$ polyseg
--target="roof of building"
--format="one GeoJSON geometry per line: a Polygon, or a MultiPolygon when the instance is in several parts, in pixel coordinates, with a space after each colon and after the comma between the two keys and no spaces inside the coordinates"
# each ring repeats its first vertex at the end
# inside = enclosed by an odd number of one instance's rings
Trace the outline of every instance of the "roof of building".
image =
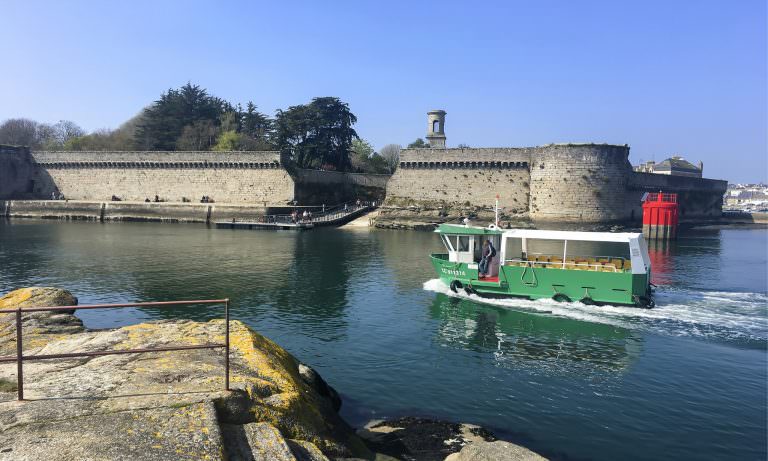
{"type": "Polygon", "coordinates": [[[664,160],[655,165],[654,169],[658,171],[670,171],[674,170],[679,171],[683,171],[700,172],[701,169],[679,156],[674,156],[664,160]]]}

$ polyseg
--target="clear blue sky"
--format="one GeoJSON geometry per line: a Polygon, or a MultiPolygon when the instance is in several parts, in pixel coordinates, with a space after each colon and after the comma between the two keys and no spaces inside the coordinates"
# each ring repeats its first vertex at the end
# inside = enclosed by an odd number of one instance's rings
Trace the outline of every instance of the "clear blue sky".
{"type": "Polygon", "coordinates": [[[0,1],[0,63],[0,119],[23,116],[40,121],[73,120],[88,130],[119,125],[168,89],[191,81],[232,102],[252,100],[266,113],[309,101],[314,96],[337,96],[348,103],[358,118],[357,132],[378,149],[388,143],[405,144],[426,134],[426,111],[437,107],[448,111],[446,126],[449,146],[528,146],[567,141],[630,144],[632,162],[680,154],[692,161],[704,160],[706,176],[739,182],[768,180],[768,120],[766,0],[712,1],[512,1],[488,2],[306,1],[239,2],[185,1],[0,1]]]}

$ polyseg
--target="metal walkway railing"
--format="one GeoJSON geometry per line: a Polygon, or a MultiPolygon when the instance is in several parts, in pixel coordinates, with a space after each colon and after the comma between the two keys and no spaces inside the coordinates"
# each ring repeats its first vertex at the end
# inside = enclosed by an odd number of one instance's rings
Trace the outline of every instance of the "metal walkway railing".
{"type": "Polygon", "coordinates": [[[100,304],[73,306],[39,307],[8,309],[0,310],[0,314],[16,314],[16,356],[0,357],[0,363],[17,361],[17,386],[18,400],[24,400],[23,362],[27,361],[57,359],[140,353],[150,353],[185,350],[225,348],[225,370],[224,383],[225,390],[230,390],[229,379],[230,370],[229,355],[230,346],[229,335],[229,298],[224,299],[148,302],[113,304],[100,304]],[[24,313],[49,311],[56,312],[78,310],[100,309],[134,307],[167,307],[193,304],[224,304],[225,326],[225,338],[224,343],[211,343],[196,345],[185,345],[150,348],[111,350],[90,352],[80,352],[57,354],[23,355],[23,338],[22,317],[24,313]]]}
{"type": "MultiPolygon", "coordinates": [[[[297,211],[297,215],[285,214],[263,215],[257,223],[266,224],[332,224],[343,220],[362,211],[375,208],[375,205],[365,202],[361,202],[361,204],[352,203],[342,204],[327,208],[322,209],[322,211],[313,212],[311,215],[305,218],[302,211],[297,211]]],[[[238,221],[233,219],[232,223],[245,222],[252,222],[250,221],[238,221]]]]}

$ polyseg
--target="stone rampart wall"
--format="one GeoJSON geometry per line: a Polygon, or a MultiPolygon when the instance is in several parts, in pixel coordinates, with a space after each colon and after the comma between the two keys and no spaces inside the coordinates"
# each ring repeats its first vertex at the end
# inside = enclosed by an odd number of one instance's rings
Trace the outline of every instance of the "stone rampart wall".
{"type": "Polygon", "coordinates": [[[92,164],[108,164],[112,166],[126,168],[147,166],[172,165],[191,168],[204,167],[265,167],[269,164],[277,166],[281,164],[279,151],[239,152],[183,151],[169,151],[165,152],[151,151],[126,151],[112,152],[90,151],[41,151],[32,153],[33,158],[38,164],[46,166],[64,164],[74,166],[92,164]]]}
{"type": "Polygon", "coordinates": [[[0,146],[0,199],[13,198],[35,198],[34,190],[33,175],[36,167],[31,156],[26,148],[22,147],[0,146]]]}
{"type": "Polygon", "coordinates": [[[295,198],[301,205],[334,205],[359,198],[363,200],[374,200],[379,201],[384,199],[389,175],[361,174],[314,170],[299,169],[292,172],[295,182],[295,198]]]}
{"type": "Polygon", "coordinates": [[[152,200],[156,195],[162,200],[177,202],[188,200],[199,202],[203,195],[210,197],[215,201],[229,203],[284,204],[294,199],[294,181],[280,163],[279,152],[237,152],[231,153],[197,152],[37,152],[33,155],[39,167],[34,178],[36,195],[49,198],[52,192],[59,192],[69,199],[82,200],[110,200],[113,195],[127,201],[142,201],[148,198],[152,200]]]}
{"type": "MultiPolygon", "coordinates": [[[[109,200],[114,195],[125,201],[139,202],[156,197],[175,204],[185,199],[198,203],[203,195],[213,198],[219,208],[227,204],[249,204],[249,210],[232,209],[230,215],[247,217],[259,215],[255,208],[284,205],[296,200],[301,205],[331,205],[355,199],[382,200],[386,191],[388,205],[395,210],[412,205],[434,211],[449,208],[462,213],[467,206],[486,210],[492,208],[498,194],[504,212],[541,221],[582,222],[639,221],[642,215],[640,200],[644,192],[662,191],[679,193],[682,220],[719,217],[726,181],[633,172],[628,161],[629,147],[603,144],[555,144],[528,148],[432,149],[406,149],[402,151],[400,165],[394,176],[352,174],[311,170],[286,170],[278,152],[30,152],[24,148],[0,146],[0,199],[47,199],[55,191],[69,199],[105,203],[109,214],[130,219],[154,214],[149,203],[145,212],[109,200]]],[[[168,208],[170,219],[185,219],[191,212],[186,208],[179,217],[168,208]]],[[[94,215],[89,204],[85,210],[73,210],[73,214],[94,215]]],[[[67,216],[67,207],[63,206],[59,212],[67,216]]],[[[193,211],[194,220],[199,220],[198,213],[193,211]]]]}
{"type": "Polygon", "coordinates": [[[402,151],[400,165],[387,187],[387,203],[393,216],[399,213],[393,209],[413,205],[430,209],[460,205],[487,208],[493,206],[497,193],[503,210],[515,213],[527,212],[532,220],[544,222],[603,222],[640,220],[642,214],[640,199],[643,192],[661,190],[680,193],[682,219],[694,219],[720,216],[726,181],[639,173],[635,173],[628,159],[629,147],[625,145],[593,144],[551,144],[545,146],[524,148],[432,149],[406,149],[402,151]]]}
{"type": "Polygon", "coordinates": [[[487,149],[405,149],[401,152],[399,168],[393,176],[387,186],[387,203],[394,205],[407,205],[413,203],[427,203],[431,205],[442,203],[451,206],[462,206],[469,205],[483,207],[494,207],[497,194],[505,210],[516,212],[525,212],[528,208],[528,197],[530,177],[529,164],[532,148],[489,148],[487,149]]]}
{"type": "Polygon", "coordinates": [[[713,218],[720,218],[722,214],[723,197],[727,187],[727,181],[710,179],[633,172],[629,178],[626,196],[626,208],[632,221],[639,222],[642,216],[642,208],[640,200],[645,192],[658,192],[677,193],[681,220],[686,221],[713,218]]]}
{"type": "Polygon", "coordinates": [[[628,160],[629,148],[625,146],[601,144],[553,144],[537,148],[531,160],[531,180],[530,215],[533,220],[557,222],[606,222],[623,220],[626,216],[625,198],[628,176],[633,169],[628,160]]]}

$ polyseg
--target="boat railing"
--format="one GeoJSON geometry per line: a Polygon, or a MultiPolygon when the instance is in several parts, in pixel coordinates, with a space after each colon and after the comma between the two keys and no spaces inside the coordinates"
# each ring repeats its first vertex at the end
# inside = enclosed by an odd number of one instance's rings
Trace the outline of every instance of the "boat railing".
{"type": "Polygon", "coordinates": [[[658,193],[648,193],[645,197],[643,201],[650,202],[660,202],[677,203],[677,193],[666,193],[660,192],[658,193]]]}

